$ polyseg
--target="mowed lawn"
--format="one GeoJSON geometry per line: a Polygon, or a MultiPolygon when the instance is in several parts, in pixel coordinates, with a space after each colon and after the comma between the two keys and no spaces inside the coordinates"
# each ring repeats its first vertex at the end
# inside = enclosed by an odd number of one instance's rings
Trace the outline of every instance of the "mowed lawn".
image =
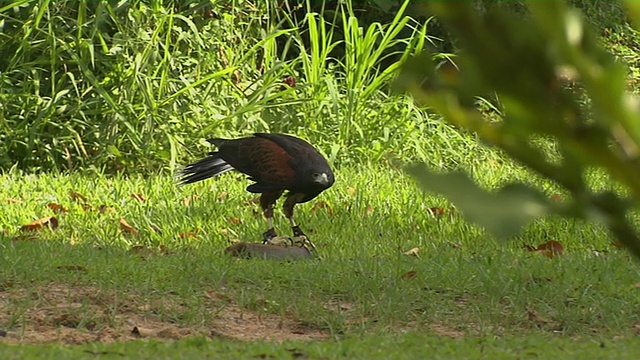
{"type": "MultiPolygon", "coordinates": [[[[180,188],[170,176],[116,177],[98,174],[72,175],[3,175],[0,182],[0,358],[295,358],[546,358],[569,357],[596,358],[631,358],[640,356],[639,332],[640,272],[635,259],[615,245],[604,229],[588,223],[550,217],[530,225],[519,238],[495,239],[469,223],[445,199],[424,193],[401,170],[386,166],[337,169],[337,184],[312,202],[296,207],[297,219],[318,247],[315,258],[290,262],[239,259],[228,256],[223,250],[235,241],[258,242],[266,226],[252,194],[244,192],[247,182],[241,175],[226,174],[217,179],[180,188]],[[525,245],[537,246],[552,240],[562,244],[562,253],[526,250],[525,245]],[[51,216],[41,229],[32,221],[51,216]]],[[[519,178],[545,189],[549,196],[561,201],[563,195],[514,166],[479,160],[470,170],[479,183],[488,188],[519,178]]],[[[275,225],[282,234],[291,232],[280,210],[275,225]]],[[[593,183],[606,189],[606,179],[593,175],[593,183]]]]}

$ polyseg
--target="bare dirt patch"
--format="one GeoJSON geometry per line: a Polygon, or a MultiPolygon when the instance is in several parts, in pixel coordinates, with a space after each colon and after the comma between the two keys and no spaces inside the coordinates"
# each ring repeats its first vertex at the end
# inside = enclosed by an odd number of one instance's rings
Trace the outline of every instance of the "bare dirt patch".
{"type": "Polygon", "coordinates": [[[221,337],[244,341],[265,340],[274,341],[327,339],[328,333],[316,329],[312,329],[290,316],[280,316],[262,313],[241,308],[236,305],[227,297],[214,298],[205,295],[206,305],[216,312],[203,326],[183,326],[167,319],[159,314],[158,308],[172,308],[178,315],[187,306],[179,300],[163,298],[151,303],[143,302],[141,297],[133,294],[116,294],[88,286],[61,284],[52,284],[25,289],[17,286],[0,287],[0,341],[7,343],[43,343],[56,342],[70,344],[123,341],[144,338],[167,339],[178,339],[192,336],[221,337]]]}

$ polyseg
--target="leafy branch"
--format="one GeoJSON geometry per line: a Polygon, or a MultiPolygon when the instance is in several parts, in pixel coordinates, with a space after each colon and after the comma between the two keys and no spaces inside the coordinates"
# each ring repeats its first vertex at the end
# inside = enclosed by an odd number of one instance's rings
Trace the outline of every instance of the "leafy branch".
{"type": "Polygon", "coordinates": [[[531,219],[551,213],[597,221],[603,224],[635,255],[640,257],[640,237],[626,215],[640,203],[640,110],[638,98],[626,91],[626,68],[600,47],[596,36],[582,20],[580,13],[563,2],[527,1],[528,14],[525,19],[516,17],[499,6],[492,7],[485,13],[480,13],[468,2],[435,1],[429,4],[429,8],[458,38],[462,49],[454,64],[448,63],[436,64],[427,54],[417,57],[405,67],[397,82],[398,87],[412,93],[417,100],[433,108],[458,127],[474,131],[486,142],[503,150],[517,161],[566,189],[572,197],[564,203],[549,202],[537,191],[520,184],[511,184],[496,194],[490,194],[476,186],[463,174],[436,174],[421,166],[414,166],[409,169],[425,188],[447,195],[458,204],[469,219],[478,222],[497,235],[510,235],[531,219]],[[587,185],[586,172],[590,168],[601,168],[626,189],[620,192],[596,192],[587,185]],[[503,108],[501,121],[489,121],[476,105],[477,97],[488,98],[497,93],[503,108]],[[560,150],[561,161],[549,159],[544,152],[532,144],[532,139],[540,137],[553,140],[560,150]],[[472,204],[480,201],[503,210],[498,212],[488,211],[472,204]]]}

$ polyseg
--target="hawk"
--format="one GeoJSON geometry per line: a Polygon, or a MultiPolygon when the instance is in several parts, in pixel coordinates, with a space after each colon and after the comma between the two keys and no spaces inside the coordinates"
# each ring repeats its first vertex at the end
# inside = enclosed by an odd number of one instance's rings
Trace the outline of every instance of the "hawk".
{"type": "Polygon", "coordinates": [[[232,139],[213,138],[206,141],[216,146],[219,150],[209,153],[207,158],[186,165],[179,175],[181,184],[194,183],[233,170],[246,174],[253,183],[245,189],[252,193],[260,193],[260,205],[264,213],[268,229],[262,236],[265,243],[277,236],[273,223],[273,210],[277,200],[287,191],[283,207],[284,213],[290,223],[294,237],[306,236],[293,219],[294,206],[299,203],[308,202],[333,185],[335,180],[334,175],[326,159],[309,143],[296,137],[284,134],[268,133],[256,133],[251,137],[232,139]]]}

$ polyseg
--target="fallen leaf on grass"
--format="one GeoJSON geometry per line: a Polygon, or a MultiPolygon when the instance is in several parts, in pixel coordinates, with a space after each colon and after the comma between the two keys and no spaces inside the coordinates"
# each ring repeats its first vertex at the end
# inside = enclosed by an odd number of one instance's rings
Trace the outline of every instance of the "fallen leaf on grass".
{"type": "Polygon", "coordinates": [[[197,195],[192,195],[185,197],[183,200],[183,204],[188,207],[189,205],[190,207],[191,202],[195,201],[199,199],[199,196],[197,195]]]}
{"type": "Polygon", "coordinates": [[[20,229],[23,231],[32,231],[41,229],[47,226],[53,230],[57,229],[59,225],[57,218],[53,216],[47,216],[49,217],[44,217],[22,226],[20,229]]]}
{"type": "Polygon", "coordinates": [[[22,201],[18,199],[12,198],[7,198],[8,203],[12,203],[14,204],[21,203],[22,201]]]}
{"type": "Polygon", "coordinates": [[[74,191],[69,191],[69,196],[70,196],[72,200],[77,202],[80,201],[84,203],[88,202],[87,201],[86,197],[79,193],[74,191]]]}
{"type": "Polygon", "coordinates": [[[216,200],[221,201],[228,198],[229,194],[227,193],[229,192],[223,191],[216,196],[216,200]]]}
{"type": "Polygon", "coordinates": [[[313,213],[318,209],[322,208],[326,209],[328,214],[331,216],[335,215],[334,214],[334,211],[331,205],[324,201],[318,201],[311,207],[310,211],[313,213]]]}
{"type": "Polygon", "coordinates": [[[236,224],[241,224],[242,222],[242,220],[240,218],[236,217],[230,217],[227,219],[229,223],[236,224]]]}
{"type": "Polygon", "coordinates": [[[400,278],[404,280],[410,280],[416,277],[417,273],[416,271],[412,270],[413,271],[409,271],[401,275],[400,278]]]}
{"type": "Polygon", "coordinates": [[[205,297],[209,299],[216,300],[230,300],[230,298],[226,295],[222,294],[218,292],[209,290],[205,290],[204,293],[205,297]]]}
{"type": "Polygon", "coordinates": [[[405,252],[404,251],[404,255],[411,256],[418,256],[420,249],[417,247],[415,247],[411,249],[405,252]]]}
{"type": "Polygon", "coordinates": [[[366,215],[372,215],[374,211],[374,209],[372,205],[367,205],[365,212],[365,213],[361,214],[364,215],[366,212],[366,215]]]}
{"type": "Polygon", "coordinates": [[[530,245],[525,245],[523,246],[527,251],[539,253],[549,258],[553,258],[556,255],[562,255],[564,250],[562,244],[554,240],[552,240],[545,243],[541,244],[537,247],[530,245]]]}
{"type": "Polygon", "coordinates": [[[130,196],[135,199],[141,201],[139,202],[144,202],[146,200],[144,196],[141,194],[132,193],[130,196]]]}
{"type": "Polygon", "coordinates": [[[158,248],[159,251],[162,255],[169,256],[174,254],[163,244],[160,244],[158,248]]]}
{"type": "Polygon", "coordinates": [[[428,209],[429,214],[435,217],[439,217],[443,216],[445,212],[443,208],[439,207],[432,207],[428,209]]]}
{"type": "Polygon", "coordinates": [[[120,218],[119,221],[120,225],[120,229],[124,232],[134,235],[138,235],[139,231],[129,224],[127,222],[124,218],[120,218]]]}
{"type": "Polygon", "coordinates": [[[153,336],[156,332],[152,329],[144,328],[136,326],[135,325],[131,332],[131,335],[137,338],[144,338],[153,336]]]}
{"type": "Polygon", "coordinates": [[[47,206],[52,210],[55,212],[60,212],[65,213],[69,211],[63,206],[59,204],[55,203],[49,203],[47,206]]]}
{"type": "Polygon", "coordinates": [[[357,191],[354,187],[349,186],[347,189],[347,190],[349,194],[349,195],[354,196],[355,196],[355,195],[357,191]]]}
{"type": "Polygon", "coordinates": [[[101,214],[110,213],[114,213],[115,211],[116,210],[112,207],[114,206],[109,206],[102,204],[104,205],[100,205],[99,209],[99,213],[101,214]]]}
{"type": "Polygon", "coordinates": [[[258,197],[254,197],[251,199],[247,200],[242,203],[245,206],[252,206],[256,204],[259,204],[260,200],[260,196],[256,196],[258,197]]]}
{"type": "Polygon", "coordinates": [[[87,272],[88,270],[88,268],[84,266],[74,265],[62,265],[56,267],[57,269],[71,271],[78,271],[87,272]]]}
{"type": "Polygon", "coordinates": [[[196,233],[192,232],[180,232],[179,235],[179,237],[184,239],[187,238],[192,238],[196,237],[196,233]]]}

